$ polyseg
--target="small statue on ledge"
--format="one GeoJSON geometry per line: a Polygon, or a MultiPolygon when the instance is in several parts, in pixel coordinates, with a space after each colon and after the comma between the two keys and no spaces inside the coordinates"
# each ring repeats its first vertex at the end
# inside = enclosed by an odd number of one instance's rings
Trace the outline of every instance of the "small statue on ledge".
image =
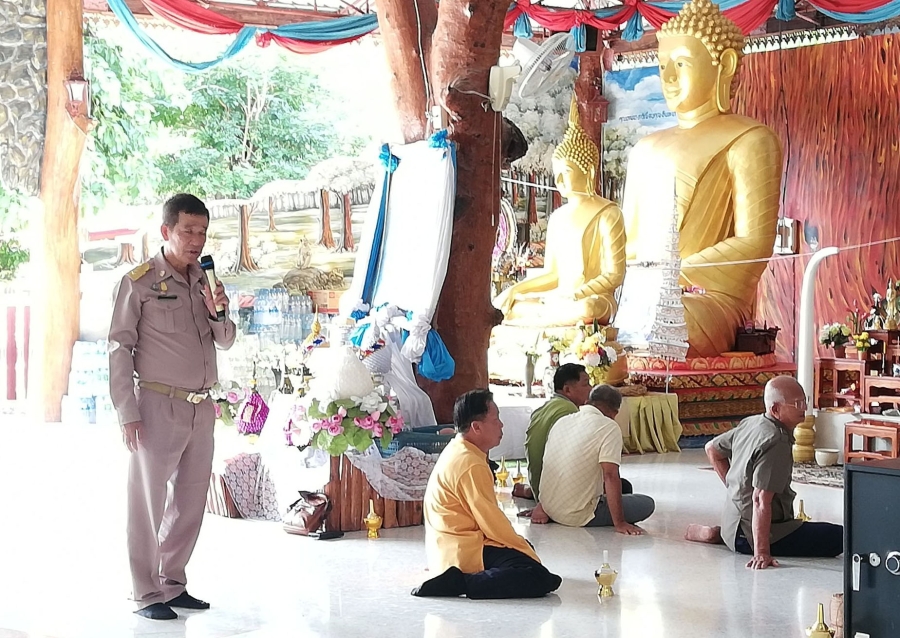
{"type": "Polygon", "coordinates": [[[900,310],[897,303],[897,291],[893,279],[888,280],[885,301],[885,314],[884,329],[889,330],[897,330],[900,325],[900,310]]]}
{"type": "Polygon", "coordinates": [[[533,327],[574,327],[578,322],[608,324],[617,309],[615,293],[625,278],[625,229],[622,213],[616,204],[597,195],[595,190],[596,172],[600,159],[598,147],[586,134],[579,123],[577,105],[573,95],[568,127],[563,140],[553,154],[553,168],[556,184],[567,203],[552,213],[548,222],[544,273],[513,285],[495,298],[494,303],[505,315],[504,324],[533,327]]]}

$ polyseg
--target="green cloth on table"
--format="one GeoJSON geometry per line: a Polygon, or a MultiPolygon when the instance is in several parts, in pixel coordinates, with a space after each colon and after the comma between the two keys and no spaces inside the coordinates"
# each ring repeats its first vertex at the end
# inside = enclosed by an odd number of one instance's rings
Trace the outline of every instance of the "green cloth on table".
{"type": "Polygon", "coordinates": [[[678,400],[676,394],[649,393],[638,397],[624,397],[621,412],[628,410],[629,422],[629,432],[625,439],[625,451],[642,453],[655,451],[660,453],[671,452],[681,452],[677,442],[684,431],[678,416],[678,400]]]}
{"type": "Polygon", "coordinates": [[[535,500],[539,501],[539,486],[543,463],[543,457],[548,436],[552,427],[560,418],[578,412],[578,407],[570,400],[561,394],[555,394],[550,400],[532,413],[526,433],[525,444],[525,452],[528,465],[529,483],[534,494],[535,500]]]}

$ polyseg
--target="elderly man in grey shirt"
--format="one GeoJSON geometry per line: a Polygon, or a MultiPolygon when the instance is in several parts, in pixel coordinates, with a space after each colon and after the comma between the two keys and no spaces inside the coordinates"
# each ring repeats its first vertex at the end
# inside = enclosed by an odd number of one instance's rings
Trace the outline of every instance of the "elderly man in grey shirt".
{"type": "Polygon", "coordinates": [[[727,490],[727,498],[721,527],[710,527],[696,524],[689,526],[685,538],[691,541],[711,543],[725,543],[732,551],[753,556],[746,566],[755,570],[779,566],[775,556],[833,557],[843,552],[843,528],[839,525],[821,522],[802,522],[794,518],[793,503],[796,493],[791,489],[793,429],[806,418],[807,401],[803,389],[793,377],[781,376],[769,381],[765,389],[766,414],[746,418],[734,429],[713,439],[706,445],[706,454],[727,490]]]}

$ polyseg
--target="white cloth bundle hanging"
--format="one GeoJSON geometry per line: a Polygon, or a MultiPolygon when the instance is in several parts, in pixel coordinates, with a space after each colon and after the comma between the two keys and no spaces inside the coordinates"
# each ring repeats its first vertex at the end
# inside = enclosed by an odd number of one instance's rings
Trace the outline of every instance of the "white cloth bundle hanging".
{"type": "Polygon", "coordinates": [[[408,424],[414,427],[436,424],[431,401],[416,383],[412,365],[420,362],[428,344],[432,320],[446,274],[451,241],[456,182],[455,147],[440,136],[413,144],[383,147],[379,175],[359,245],[351,287],[342,299],[341,315],[354,317],[365,326],[360,345],[370,345],[381,338],[391,350],[392,371],[384,376],[396,393],[408,424]],[[400,330],[408,332],[404,342],[400,330]],[[372,310],[369,320],[362,319],[372,310]]]}

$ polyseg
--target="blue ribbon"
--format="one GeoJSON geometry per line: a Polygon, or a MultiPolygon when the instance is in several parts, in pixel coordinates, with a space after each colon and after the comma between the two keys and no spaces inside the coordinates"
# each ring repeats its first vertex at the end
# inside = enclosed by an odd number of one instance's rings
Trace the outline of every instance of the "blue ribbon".
{"type": "Polygon", "coordinates": [[[584,25],[576,25],[569,31],[572,37],[572,41],[574,46],[573,50],[576,52],[585,52],[586,48],[586,29],[584,25]]]}
{"type": "Polygon", "coordinates": [[[362,36],[371,32],[377,28],[378,24],[377,14],[368,14],[341,17],[322,21],[298,23],[283,25],[271,31],[274,35],[303,41],[318,42],[348,39],[362,36]]]}
{"type": "Polygon", "coordinates": [[[513,33],[515,37],[530,39],[533,37],[533,31],[529,17],[523,12],[517,18],[514,24],[513,33]]]}
{"type": "MultiPolygon", "coordinates": [[[[447,380],[453,377],[455,373],[455,362],[437,332],[433,328],[427,333],[425,348],[420,361],[417,365],[417,370],[420,375],[430,380],[437,382],[447,380]]],[[[409,335],[409,331],[401,330],[401,342],[405,344],[409,335]]],[[[412,320],[413,312],[407,312],[407,319],[412,320]]]]}
{"type": "Polygon", "coordinates": [[[795,5],[795,0],[779,0],[776,9],[776,17],[778,20],[787,21],[793,20],[796,16],[795,5]]]}
{"type": "Polygon", "coordinates": [[[643,37],[644,31],[642,17],[637,11],[628,19],[622,36],[625,41],[636,41],[643,37]]]}
{"type": "Polygon", "coordinates": [[[237,34],[234,41],[218,58],[206,62],[192,63],[181,61],[170,56],[141,26],[124,0],[108,0],[109,7],[126,28],[150,51],[179,70],[190,73],[197,73],[213,67],[233,57],[247,46],[257,31],[256,27],[244,27],[237,34]]]}
{"type": "Polygon", "coordinates": [[[382,188],[377,219],[363,286],[362,301],[371,306],[380,269],[382,248],[384,236],[389,192],[390,174],[394,172],[399,164],[399,159],[390,152],[389,144],[383,144],[379,158],[386,172],[385,178],[382,183],[382,188]]]}

